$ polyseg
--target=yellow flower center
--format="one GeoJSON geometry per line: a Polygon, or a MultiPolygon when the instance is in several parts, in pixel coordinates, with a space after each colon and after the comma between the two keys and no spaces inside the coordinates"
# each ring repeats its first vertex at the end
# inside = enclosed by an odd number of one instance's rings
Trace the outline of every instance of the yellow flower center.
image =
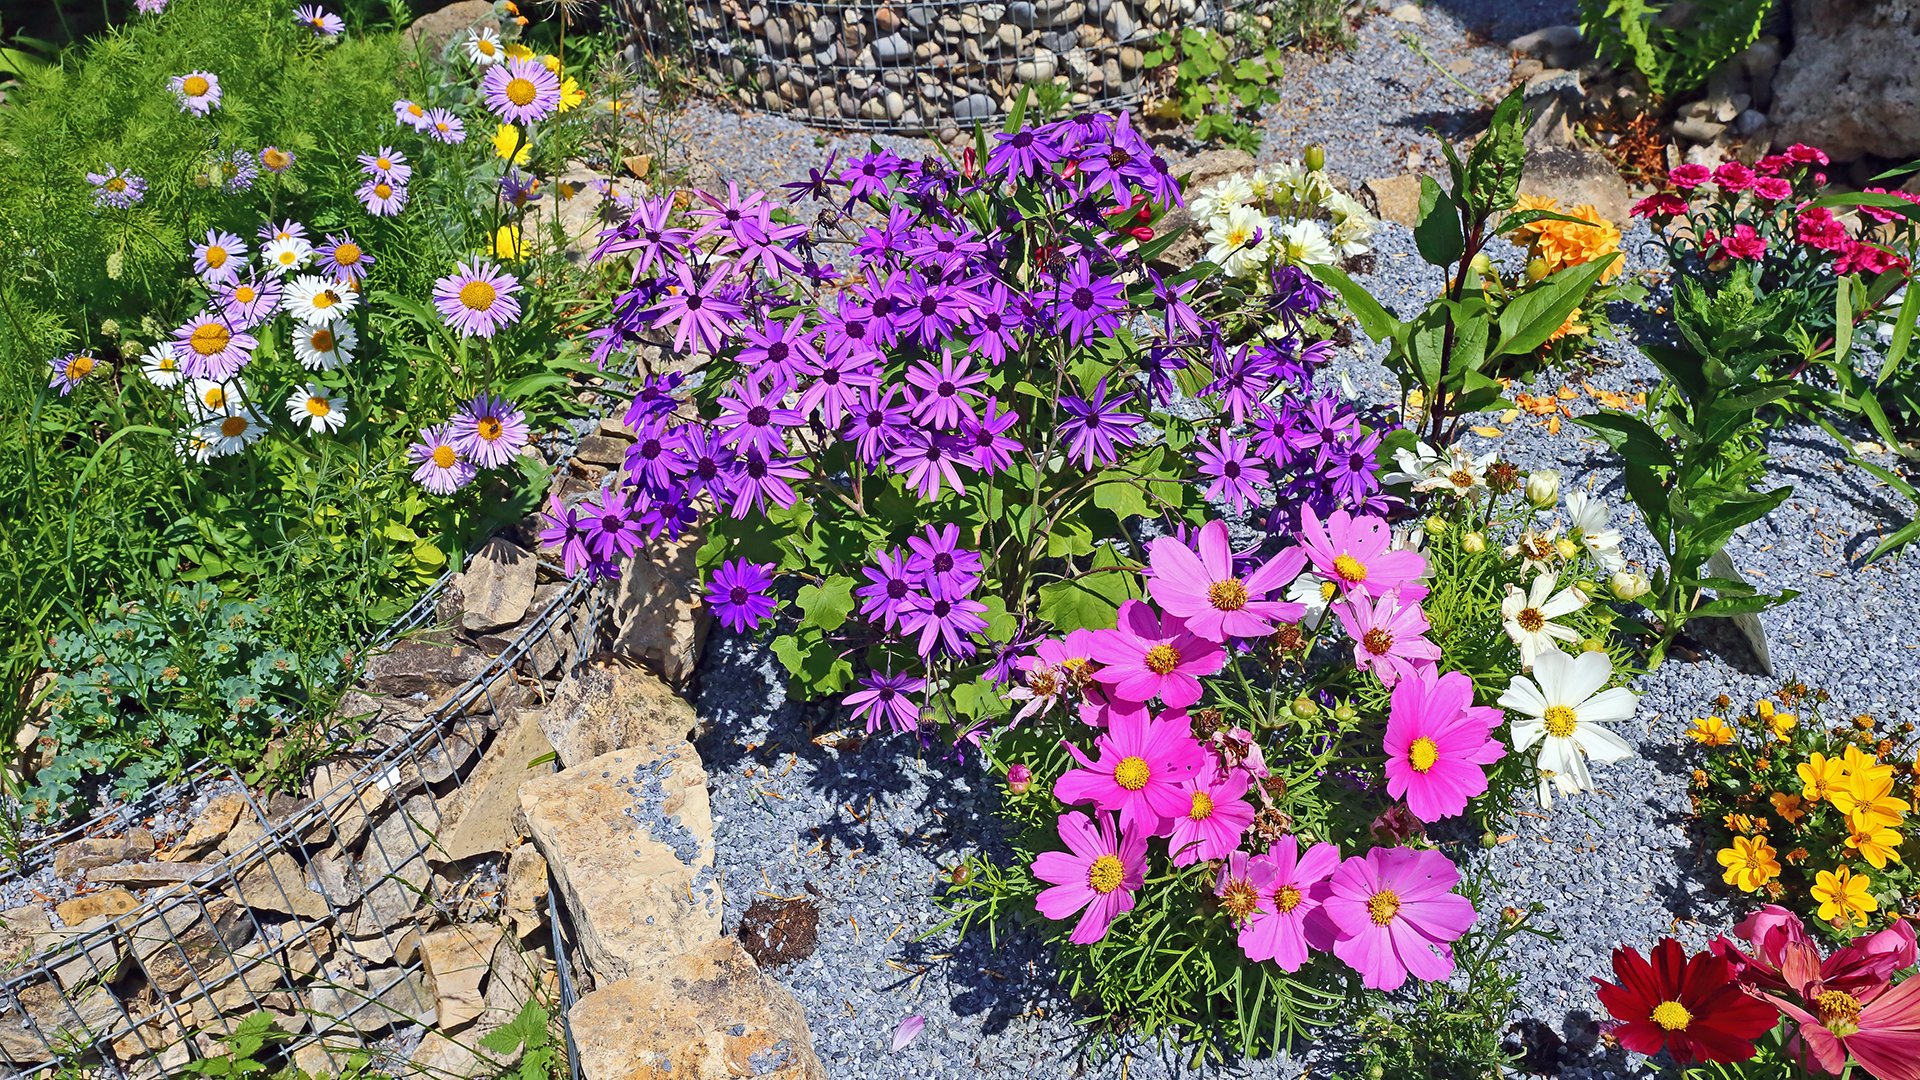
{"type": "Polygon", "coordinates": [[[224,407],[226,400],[225,391],[219,387],[214,387],[206,391],[202,399],[205,406],[210,409],[218,409],[224,407]]]}
{"type": "Polygon", "coordinates": [[[310,336],[310,345],[316,352],[332,352],[336,346],[334,336],[329,329],[321,328],[313,331],[310,336]]]}
{"type": "Polygon", "coordinates": [[[360,261],[362,254],[360,247],[353,243],[341,243],[335,247],[333,255],[334,261],[343,266],[355,264],[360,261]]]}
{"type": "Polygon", "coordinates": [[[205,249],[204,260],[209,268],[218,268],[224,265],[228,258],[228,253],[224,248],[218,245],[210,245],[205,249]]]}
{"type": "Polygon", "coordinates": [[[496,300],[496,290],[489,282],[475,280],[468,283],[460,289],[458,296],[463,306],[473,311],[488,311],[496,300]]]}
{"type": "Polygon", "coordinates": [[[1229,880],[1220,898],[1222,907],[1235,919],[1244,921],[1250,917],[1259,905],[1259,891],[1244,877],[1229,880]]]}
{"type": "Polygon", "coordinates": [[[1189,820],[1196,821],[1203,821],[1211,817],[1214,812],[1214,802],[1210,795],[1205,792],[1195,791],[1192,795],[1189,814],[1189,820]]]}
{"type": "Polygon", "coordinates": [[[1651,1017],[1652,1021],[1667,1031],[1678,1031],[1685,1030],[1693,1019],[1690,1011],[1677,1001],[1668,1000],[1660,1003],[1652,1010],[1651,1017]]]}
{"type": "Polygon", "coordinates": [[[197,97],[206,94],[210,88],[209,80],[199,75],[190,75],[183,80],[182,88],[188,96],[197,97]]]}
{"type": "Polygon", "coordinates": [[[1110,854],[1103,854],[1093,861],[1089,869],[1089,884],[1098,893],[1104,895],[1112,893],[1122,885],[1125,874],[1125,867],[1117,856],[1110,854]]]}
{"type": "Polygon", "coordinates": [[[111,192],[118,193],[125,191],[128,186],[127,182],[122,178],[116,176],[108,180],[104,186],[111,192]]]}
{"type": "Polygon", "coordinates": [[[330,415],[331,411],[330,403],[326,397],[314,395],[307,398],[305,405],[306,409],[311,416],[322,418],[330,415]]]}
{"type": "Polygon", "coordinates": [[[230,416],[223,420],[220,429],[223,435],[227,437],[237,437],[242,435],[249,429],[249,423],[245,418],[238,416],[230,416]]]}
{"type": "Polygon", "coordinates": [[[1337,586],[1331,581],[1324,581],[1319,585],[1320,596],[1323,603],[1331,602],[1337,593],[1337,586]]]}
{"type": "Polygon", "coordinates": [[[1409,750],[1409,763],[1415,771],[1424,774],[1430,771],[1437,762],[1439,756],[1437,746],[1433,739],[1423,736],[1414,741],[1409,750]]]}
{"type": "Polygon", "coordinates": [[[1852,995],[1840,990],[1826,990],[1816,998],[1816,1010],[1823,1025],[1835,1035],[1844,1038],[1859,1032],[1859,1019],[1862,1005],[1852,995]]]}
{"type": "Polygon", "coordinates": [[[409,103],[405,109],[411,116],[418,117],[423,117],[425,112],[418,104],[413,103],[409,103]]]}
{"type": "Polygon", "coordinates": [[[487,56],[494,56],[496,53],[496,46],[492,40],[484,38],[480,38],[476,40],[476,47],[479,52],[487,56]]]}
{"type": "Polygon", "coordinates": [[[523,77],[515,77],[508,82],[505,91],[507,98],[516,106],[524,107],[530,104],[535,98],[537,94],[537,88],[532,81],[523,77]]]}
{"type": "Polygon", "coordinates": [[[1128,756],[1121,761],[1115,770],[1115,780],[1123,788],[1129,791],[1137,791],[1145,787],[1151,777],[1151,768],[1143,758],[1136,756],[1128,756]]]}
{"type": "Polygon", "coordinates": [[[1249,593],[1242,581],[1236,577],[1212,583],[1208,592],[1208,602],[1216,609],[1222,611],[1236,611],[1244,608],[1249,599],[1249,593]]]}
{"type": "Polygon", "coordinates": [[[236,288],[233,295],[235,300],[240,303],[251,303],[257,298],[258,294],[257,290],[251,286],[243,284],[236,288]]]}
{"type": "Polygon", "coordinates": [[[1369,919],[1376,925],[1385,926],[1393,920],[1401,905],[1399,897],[1391,890],[1383,890],[1369,897],[1368,906],[1369,919]]]}
{"type": "Polygon", "coordinates": [[[87,355],[76,355],[68,361],[64,369],[66,378],[70,381],[77,381],[84,378],[91,373],[96,363],[95,358],[87,355]]]}
{"type": "Polygon", "coordinates": [[[1451,484],[1458,488],[1471,488],[1475,482],[1474,476],[1466,470],[1456,470],[1449,475],[1448,479],[1451,484]]]}
{"type": "Polygon", "coordinates": [[[377,197],[383,199],[389,198],[393,192],[393,188],[388,184],[384,182],[380,182],[375,185],[373,190],[377,197]]]}
{"type": "Polygon", "coordinates": [[[1370,653],[1376,656],[1383,656],[1388,654],[1393,643],[1393,634],[1382,628],[1377,627],[1367,630],[1362,639],[1363,647],[1370,653]]]}
{"type": "Polygon", "coordinates": [[[340,297],[334,291],[322,289],[312,297],[312,306],[318,309],[324,309],[329,308],[340,302],[340,297]]]}
{"type": "Polygon", "coordinates": [[[1543,717],[1544,728],[1549,736],[1562,738],[1571,736],[1577,727],[1577,714],[1571,707],[1556,704],[1548,707],[1543,717]]]}
{"type": "Polygon", "coordinates": [[[231,332],[223,326],[213,323],[205,323],[195,329],[189,340],[190,347],[200,356],[212,356],[220,353],[228,347],[232,337],[231,332]]]}
{"type": "Polygon", "coordinates": [[[1528,607],[1522,609],[1516,616],[1516,622],[1525,632],[1534,633],[1540,631],[1547,621],[1538,608],[1528,607]]]}
{"type": "Polygon", "coordinates": [[[1301,891],[1295,885],[1290,884],[1280,887],[1275,894],[1275,902],[1278,912],[1282,914],[1289,913],[1299,905],[1303,898],[1301,891]]]}
{"type": "Polygon", "coordinates": [[[1166,675],[1174,670],[1180,662],[1180,655],[1172,645],[1162,643],[1152,646],[1146,653],[1144,659],[1145,666],[1155,674],[1166,675]]]}
{"type": "Polygon", "coordinates": [[[283,168],[288,164],[290,159],[285,152],[276,148],[270,148],[263,155],[265,164],[270,168],[283,168]]]}
{"type": "Polygon", "coordinates": [[[479,418],[476,424],[476,432],[480,438],[490,442],[495,441],[502,437],[503,431],[503,425],[499,419],[491,416],[479,418]]]}
{"type": "Polygon", "coordinates": [[[376,157],[376,167],[382,171],[386,171],[392,169],[392,163],[390,159],[384,156],[376,157]]]}
{"type": "Polygon", "coordinates": [[[431,458],[434,465],[442,469],[448,469],[453,467],[457,460],[457,455],[452,447],[442,443],[433,450],[431,458]]]}
{"type": "Polygon", "coordinates": [[[1355,584],[1365,581],[1368,575],[1367,567],[1358,560],[1349,555],[1343,554],[1334,559],[1334,569],[1336,574],[1349,585],[1355,584]]]}

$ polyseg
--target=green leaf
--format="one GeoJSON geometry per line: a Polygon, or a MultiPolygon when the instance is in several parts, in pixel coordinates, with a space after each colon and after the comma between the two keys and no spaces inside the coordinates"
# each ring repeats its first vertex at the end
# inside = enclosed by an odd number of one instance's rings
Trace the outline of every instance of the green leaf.
{"type": "Polygon", "coordinates": [[[1691,617],[1723,617],[1735,615],[1757,613],[1785,603],[1800,595],[1799,590],[1787,589],[1778,594],[1759,594],[1736,596],[1719,596],[1698,606],[1690,613],[1691,617]]]}
{"type": "Polygon", "coordinates": [[[1322,264],[1308,267],[1309,272],[1322,283],[1336,290],[1349,310],[1354,314],[1364,332],[1375,342],[1397,337],[1405,326],[1394,317],[1364,288],[1335,266],[1322,264]]]}
{"type": "Polygon", "coordinates": [[[1104,544],[1094,553],[1092,571],[1066,580],[1042,585],[1039,590],[1038,614],[1062,633],[1077,629],[1105,629],[1115,626],[1118,606],[1127,599],[1138,599],[1143,595],[1138,572],[1127,568],[1111,544],[1104,544]]]}
{"type": "Polygon", "coordinates": [[[1916,322],[1916,316],[1920,314],[1920,290],[1909,286],[1898,312],[1886,356],[1876,378],[1876,385],[1884,384],[1904,360],[1911,344],[1916,322]]]}
{"type": "Polygon", "coordinates": [[[1675,461],[1665,442],[1655,430],[1639,418],[1619,412],[1607,411],[1573,418],[1573,422],[1594,431],[1620,454],[1632,462],[1645,466],[1674,467],[1675,461]]]}
{"type": "Polygon", "coordinates": [[[1491,355],[1530,355],[1564,324],[1574,308],[1579,307],[1610,264],[1623,256],[1616,252],[1577,266],[1565,268],[1542,280],[1539,284],[1511,300],[1502,310],[1498,321],[1501,342],[1491,355]]]}
{"type": "Polygon", "coordinates": [[[1078,520],[1068,519],[1057,523],[1047,537],[1046,550],[1049,558],[1089,555],[1094,549],[1094,536],[1092,530],[1078,520]]]}
{"type": "Polygon", "coordinates": [[[1835,281],[1835,334],[1832,361],[1835,365],[1845,365],[1851,349],[1854,330],[1852,294],[1861,286],[1856,275],[1839,275],[1835,281]]]}
{"type": "Polygon", "coordinates": [[[802,623],[830,632],[840,628],[857,605],[852,594],[856,583],[850,576],[834,575],[817,586],[809,584],[800,588],[796,596],[796,604],[804,614],[802,623]]]}
{"type": "Polygon", "coordinates": [[[853,672],[851,663],[839,655],[838,650],[815,628],[803,627],[798,633],[778,636],[770,647],[789,674],[791,683],[801,697],[812,698],[822,697],[842,690],[852,682],[853,672]]]}
{"type": "Polygon", "coordinates": [[[524,1046],[531,1047],[537,1045],[536,1039],[544,1041],[549,1017],[546,1010],[537,999],[529,999],[513,1020],[481,1037],[479,1043],[482,1048],[498,1055],[508,1055],[524,1046]]]}
{"type": "Polygon", "coordinates": [[[1737,498],[1729,499],[1717,506],[1702,513],[1700,522],[1688,531],[1687,546],[1709,553],[1719,550],[1738,528],[1761,518],[1784,502],[1794,492],[1791,486],[1783,486],[1770,492],[1745,494],[1737,498]]]}
{"type": "Polygon", "coordinates": [[[1419,177],[1421,190],[1418,221],[1414,233],[1418,250],[1424,260],[1435,266],[1449,266],[1461,257],[1464,250],[1464,239],[1461,229],[1459,209],[1431,177],[1423,174],[1419,177]]]}
{"type": "Polygon", "coordinates": [[[1510,214],[1501,220],[1493,230],[1494,235],[1504,235],[1518,228],[1541,221],[1555,221],[1581,225],[1594,226],[1595,222],[1585,219],[1545,210],[1526,210],[1510,214]]]}

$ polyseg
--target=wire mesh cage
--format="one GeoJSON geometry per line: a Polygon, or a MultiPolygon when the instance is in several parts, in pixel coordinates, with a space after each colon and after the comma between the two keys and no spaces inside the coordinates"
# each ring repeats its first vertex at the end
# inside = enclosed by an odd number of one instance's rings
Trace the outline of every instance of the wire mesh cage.
{"type": "Polygon", "coordinates": [[[1138,103],[1155,88],[1158,75],[1145,61],[1162,34],[1193,26],[1231,31],[1258,6],[1221,0],[932,0],[905,2],[867,0],[613,0],[613,11],[626,27],[634,48],[678,57],[747,106],[801,117],[819,127],[907,132],[950,131],[1003,121],[1024,86],[1053,85],[1074,110],[1114,108],[1138,103]]]}

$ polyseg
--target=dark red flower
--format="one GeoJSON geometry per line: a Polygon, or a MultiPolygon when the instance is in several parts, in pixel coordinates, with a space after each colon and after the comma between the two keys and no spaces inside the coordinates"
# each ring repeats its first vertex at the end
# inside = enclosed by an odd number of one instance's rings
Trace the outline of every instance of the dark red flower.
{"type": "Polygon", "coordinates": [[[1662,218],[1674,217],[1686,213],[1687,203],[1682,199],[1672,194],[1663,192],[1651,195],[1635,203],[1630,210],[1630,214],[1635,217],[1662,218]]]}
{"type": "Polygon", "coordinates": [[[1623,1047],[1650,1056],[1665,1048],[1681,1066],[1700,1061],[1729,1063],[1746,1060],[1756,1054],[1754,1040],[1775,1026],[1779,1019],[1778,1009],[1738,988],[1727,959],[1706,952],[1689,958],[1675,939],[1666,938],[1653,947],[1651,960],[1624,945],[1613,952],[1613,967],[1618,985],[1595,979],[1602,1004],[1622,1023],[1616,1034],[1623,1047]]]}

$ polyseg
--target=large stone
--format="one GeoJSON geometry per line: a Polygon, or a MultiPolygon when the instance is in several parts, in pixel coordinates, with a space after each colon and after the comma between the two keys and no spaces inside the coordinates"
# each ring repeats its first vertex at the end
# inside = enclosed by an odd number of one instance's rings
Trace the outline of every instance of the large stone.
{"type": "Polygon", "coordinates": [[[654,745],[614,751],[549,777],[529,780],[519,795],[535,843],[549,864],[555,883],[579,933],[585,961],[598,978],[623,979],[658,962],[660,957],[686,951],[720,937],[720,883],[713,869],[712,827],[705,774],[692,747],[683,743],[670,751],[654,745]]]}
{"type": "Polygon", "coordinates": [[[102,914],[71,928],[53,929],[36,937],[35,948],[41,962],[54,971],[61,987],[71,994],[90,987],[104,985],[117,977],[122,959],[120,939],[111,929],[114,915],[102,914]]]}
{"type": "Polygon", "coordinates": [[[104,1036],[120,1015],[121,1006],[110,991],[98,988],[83,995],[65,995],[52,981],[40,980],[28,983],[17,992],[17,1008],[0,1009],[0,1059],[13,1064],[26,1065],[54,1060],[57,1050],[75,1041],[84,1046],[104,1036]]]}
{"type": "Polygon", "coordinates": [[[0,971],[8,970],[22,960],[34,954],[36,936],[51,931],[52,925],[44,908],[36,903],[0,911],[0,971]]]}
{"type": "Polygon", "coordinates": [[[483,544],[470,560],[457,580],[465,603],[460,625],[470,633],[483,633],[515,625],[525,617],[532,601],[536,583],[537,560],[532,554],[502,537],[494,537],[483,544]]]}
{"type": "Polygon", "coordinates": [[[146,858],[155,851],[155,842],[151,831],[136,828],[119,837],[78,839],[62,845],[55,851],[53,867],[56,876],[66,878],[78,872],[146,858]]]}
{"type": "Polygon", "coordinates": [[[166,862],[151,861],[116,864],[88,871],[88,881],[95,885],[108,884],[134,889],[155,888],[217,875],[216,862],[166,862]]]}
{"type": "Polygon", "coordinates": [[[580,1067],[586,1080],[715,1080],[752,1076],[761,1080],[824,1080],[826,1074],[814,1051],[804,1012],[786,990],[764,975],[733,939],[723,939],[682,955],[654,963],[632,977],[606,985],[578,1000],[568,1014],[580,1067]]]}
{"type": "Polygon", "coordinates": [[[68,927],[77,927],[95,918],[122,914],[135,909],[139,906],[139,901],[133,894],[124,889],[115,888],[74,897],[56,905],[55,913],[68,927]]]}
{"type": "Polygon", "coordinates": [[[457,862],[483,854],[509,851],[518,838],[513,822],[521,783],[554,770],[551,761],[533,764],[554,751],[539,721],[539,714],[526,710],[515,710],[466,780],[443,801],[442,812],[447,824],[441,829],[431,855],[435,861],[457,862]]]}
{"type": "Polygon", "coordinates": [[[403,42],[410,47],[417,46],[424,55],[430,58],[440,58],[449,45],[457,45],[464,40],[468,29],[483,26],[499,31],[500,26],[495,4],[490,0],[460,0],[416,19],[403,33],[403,42]]]}
{"type": "Polygon", "coordinates": [[[456,646],[444,646],[421,640],[403,640],[369,662],[369,676],[373,687],[379,692],[401,697],[420,695],[431,698],[443,695],[479,677],[488,666],[491,659],[479,650],[456,646]]]}
{"type": "Polygon", "coordinates": [[[503,914],[513,921],[516,937],[523,939],[546,923],[542,914],[549,886],[549,865],[535,845],[528,843],[517,846],[508,857],[503,894],[503,914]]]}
{"type": "Polygon", "coordinates": [[[332,912],[325,896],[310,885],[308,873],[285,851],[277,851],[238,874],[241,901],[254,910],[315,919],[326,917],[332,912]]]}
{"type": "Polygon", "coordinates": [[[219,846],[248,807],[246,797],[239,792],[229,791],[214,795],[193,821],[186,834],[159,856],[164,861],[182,861],[199,859],[219,846]]]}
{"type": "Polygon", "coordinates": [[[447,1034],[464,1028],[482,1015],[486,1007],[483,984],[490,970],[493,954],[503,935],[503,928],[496,924],[461,924],[440,929],[422,936],[420,945],[424,968],[435,997],[437,1030],[447,1034]]]}
{"type": "Polygon", "coordinates": [[[428,856],[441,819],[432,798],[416,794],[375,823],[355,865],[357,879],[367,884],[367,890],[349,933],[357,937],[400,934],[417,909],[424,905],[426,888],[431,878],[428,856]]]}
{"type": "Polygon", "coordinates": [[[1920,154],[1920,35],[1920,0],[1793,0],[1792,9],[1793,45],[1778,68],[1773,84],[1774,105],[1770,114],[1779,142],[1806,142],[1826,150],[1835,160],[1850,160],[1866,154],[1905,161],[1920,154]]]}
{"type": "Polygon", "coordinates": [[[571,767],[614,750],[646,746],[678,746],[696,735],[699,720],[689,704],[646,668],[609,661],[582,668],[561,681],[547,707],[538,714],[541,727],[557,753],[562,767],[571,767]]]}
{"type": "Polygon", "coordinates": [[[646,662],[674,685],[684,685],[695,671],[712,619],[699,590],[700,574],[694,558],[704,539],[690,533],[676,541],[649,546],[646,556],[633,559],[623,569],[612,611],[613,633],[608,653],[646,662]]]}
{"type": "Polygon", "coordinates": [[[257,925],[246,909],[223,897],[200,902],[191,896],[168,898],[154,914],[127,930],[135,957],[151,983],[163,992],[174,996],[197,981],[204,983],[210,975],[229,963],[233,952],[253,939],[257,925]]]}
{"type": "Polygon", "coordinates": [[[1420,180],[1417,174],[1408,173],[1389,177],[1366,180],[1364,187],[1373,198],[1376,217],[1408,226],[1417,224],[1419,216],[1420,194],[1420,180]]]}
{"type": "Polygon", "coordinates": [[[324,1031],[349,1028],[362,1034],[377,1034],[393,1027],[411,1024],[432,1025],[436,1022],[433,997],[422,972],[409,970],[378,969],[367,972],[365,987],[328,983],[316,987],[308,993],[309,1010],[317,1027],[324,1031]]]}
{"type": "Polygon", "coordinates": [[[1632,200],[1631,192],[1612,164],[1599,152],[1577,146],[1533,148],[1527,153],[1520,189],[1523,194],[1554,197],[1564,207],[1591,203],[1599,214],[1618,225],[1626,223],[1632,200]]]}

